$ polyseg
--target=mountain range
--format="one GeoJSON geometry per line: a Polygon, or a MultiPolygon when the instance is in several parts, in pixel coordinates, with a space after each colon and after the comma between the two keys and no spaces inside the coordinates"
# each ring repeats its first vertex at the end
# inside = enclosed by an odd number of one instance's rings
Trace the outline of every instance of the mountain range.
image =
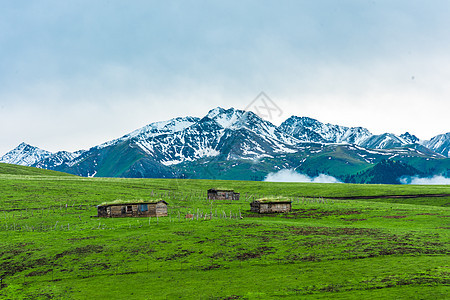
{"type": "MultiPolygon", "coordinates": [[[[323,123],[312,118],[291,116],[278,127],[250,111],[245,111],[232,108],[224,109],[219,107],[209,111],[203,118],[191,117],[180,117],[165,121],[150,124],[119,138],[88,149],[74,152],[61,151],[54,153],[23,143],[0,158],[0,162],[60,171],[87,177],[177,178],[193,178],[263,180],[268,174],[284,169],[291,169],[310,176],[325,174],[333,176],[344,182],[374,183],[367,178],[380,178],[384,176],[368,176],[370,171],[402,173],[398,170],[408,170],[407,175],[430,176],[436,174],[448,174],[450,167],[450,132],[436,136],[429,140],[422,140],[407,132],[401,135],[389,133],[374,135],[368,129],[360,127],[348,127],[323,123]],[[383,167],[373,168],[381,162],[383,167]],[[400,163],[385,163],[391,161],[400,163]]],[[[389,183],[399,183],[394,178],[389,183]]]]}

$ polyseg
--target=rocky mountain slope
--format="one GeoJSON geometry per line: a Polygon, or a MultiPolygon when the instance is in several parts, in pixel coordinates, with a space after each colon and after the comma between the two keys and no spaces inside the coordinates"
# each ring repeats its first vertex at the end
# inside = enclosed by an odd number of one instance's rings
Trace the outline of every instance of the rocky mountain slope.
{"type": "Polygon", "coordinates": [[[218,175],[218,179],[233,175],[239,167],[251,165],[248,169],[240,170],[238,178],[249,179],[259,179],[266,174],[284,168],[296,168],[300,171],[313,174],[323,172],[344,177],[370,167],[384,159],[403,159],[420,166],[424,173],[438,170],[442,164],[435,163],[449,160],[450,133],[440,135],[428,141],[421,141],[413,135],[406,133],[399,136],[389,133],[374,135],[362,127],[348,127],[322,123],[312,118],[291,116],[278,127],[253,113],[232,108],[224,109],[219,107],[211,110],[204,118],[188,117],[179,117],[167,121],[152,123],[119,138],[91,148],[72,153],[64,151],[52,153],[24,143],[1,157],[0,162],[16,164],[66,172],[82,176],[141,177],[180,178],[191,177],[207,178],[218,175]],[[201,171],[215,164],[223,165],[213,172],[201,171]],[[224,172],[227,167],[235,171],[224,172]]]}

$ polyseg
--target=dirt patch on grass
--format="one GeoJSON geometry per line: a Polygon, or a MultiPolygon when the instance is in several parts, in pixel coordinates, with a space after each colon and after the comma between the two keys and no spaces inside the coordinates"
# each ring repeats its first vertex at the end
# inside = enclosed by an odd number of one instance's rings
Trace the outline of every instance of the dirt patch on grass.
{"type": "Polygon", "coordinates": [[[188,231],[176,231],[172,233],[179,236],[188,236],[192,234],[192,232],[188,231]]]}
{"type": "Polygon", "coordinates": [[[70,241],[76,241],[83,240],[94,239],[98,237],[96,236],[91,236],[87,237],[73,238],[66,239],[70,241]]]}
{"type": "Polygon", "coordinates": [[[211,255],[207,257],[211,258],[221,258],[227,255],[226,254],[226,253],[222,251],[214,253],[211,255]]]}
{"type": "Polygon", "coordinates": [[[97,269],[106,270],[111,268],[111,264],[110,263],[96,262],[91,262],[83,264],[80,268],[80,270],[92,270],[97,269]]]}
{"type": "Polygon", "coordinates": [[[195,253],[195,251],[192,251],[184,249],[176,253],[169,255],[165,258],[166,261],[171,260],[177,260],[175,259],[186,257],[192,254],[193,253],[195,253]]]}
{"type": "Polygon", "coordinates": [[[52,269],[48,269],[46,270],[39,270],[33,271],[26,275],[25,275],[26,277],[39,276],[45,275],[50,272],[52,271],[52,269]]]}
{"type": "Polygon", "coordinates": [[[13,275],[16,273],[22,272],[22,271],[26,269],[26,266],[23,264],[18,262],[14,262],[8,261],[9,262],[4,262],[0,264],[0,270],[2,270],[3,275],[6,276],[13,275]]]}
{"type": "Polygon", "coordinates": [[[255,224],[249,223],[247,224],[238,224],[228,225],[227,227],[244,228],[244,229],[249,228],[253,228],[263,226],[259,224],[255,224]]]}
{"type": "Polygon", "coordinates": [[[242,296],[234,295],[231,296],[218,298],[216,299],[223,300],[228,300],[239,299],[243,298],[242,296]]]}
{"type": "Polygon", "coordinates": [[[284,218],[292,219],[303,218],[317,218],[315,219],[331,216],[348,215],[361,214],[361,212],[360,211],[352,210],[324,210],[315,208],[311,208],[309,209],[294,209],[290,212],[283,215],[284,218]]]}
{"type": "Polygon", "coordinates": [[[287,228],[291,234],[298,235],[306,236],[313,235],[334,236],[347,235],[355,235],[372,236],[376,236],[380,234],[380,230],[375,229],[361,228],[345,227],[341,228],[319,227],[299,227],[289,226],[287,228]]]}
{"type": "Polygon", "coordinates": [[[1,247],[5,249],[0,252],[0,258],[1,256],[4,260],[5,259],[11,258],[17,256],[26,251],[25,247],[32,244],[33,243],[19,243],[11,246],[3,247],[1,247]],[[5,256],[7,257],[2,257],[5,256]]]}
{"type": "Polygon", "coordinates": [[[315,261],[320,261],[320,257],[315,254],[301,255],[295,254],[291,254],[286,257],[285,260],[290,262],[303,261],[310,261],[308,262],[315,261]]]}
{"type": "Polygon", "coordinates": [[[92,253],[101,253],[103,250],[103,246],[99,245],[86,245],[88,246],[78,247],[74,249],[67,250],[61,253],[55,255],[55,258],[58,259],[68,255],[86,255],[92,253]]]}
{"type": "Polygon", "coordinates": [[[432,213],[420,213],[418,214],[415,215],[438,215],[440,214],[432,213]]]}
{"type": "Polygon", "coordinates": [[[396,216],[382,216],[380,217],[391,219],[400,219],[408,217],[409,216],[403,215],[400,215],[396,216]]]}
{"type": "Polygon", "coordinates": [[[265,247],[260,247],[252,251],[239,253],[236,257],[236,260],[244,261],[250,259],[256,258],[260,258],[262,256],[275,253],[275,252],[271,250],[275,248],[274,247],[270,247],[264,246],[265,247]]]}
{"type": "Polygon", "coordinates": [[[222,266],[218,264],[213,264],[208,266],[202,267],[201,266],[201,270],[206,271],[217,269],[218,269],[222,266]]]}

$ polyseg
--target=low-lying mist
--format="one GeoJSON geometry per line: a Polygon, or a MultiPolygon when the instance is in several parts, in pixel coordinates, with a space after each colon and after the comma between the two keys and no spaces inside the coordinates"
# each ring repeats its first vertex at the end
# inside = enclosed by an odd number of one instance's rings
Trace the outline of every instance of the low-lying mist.
{"type": "Polygon", "coordinates": [[[311,177],[307,175],[299,173],[292,169],[284,169],[277,172],[269,173],[264,180],[268,182],[292,182],[315,183],[342,183],[338,179],[332,176],[321,174],[315,177],[311,177]]]}
{"type": "Polygon", "coordinates": [[[427,185],[449,185],[450,183],[450,178],[447,178],[442,175],[433,175],[435,176],[425,178],[417,176],[405,176],[399,179],[402,184],[427,185]]]}

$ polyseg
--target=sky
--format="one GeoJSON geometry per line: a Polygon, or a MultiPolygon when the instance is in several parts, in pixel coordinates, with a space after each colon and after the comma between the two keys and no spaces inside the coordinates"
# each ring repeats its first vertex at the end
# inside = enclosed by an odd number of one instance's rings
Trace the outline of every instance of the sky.
{"type": "Polygon", "coordinates": [[[268,118],[277,125],[292,115],[311,117],[325,123],[365,127],[375,134],[387,132],[401,134],[408,131],[424,140],[449,131],[450,84],[450,1],[380,0],[307,0],[171,1],[121,1],[117,0],[75,1],[0,1],[0,156],[24,142],[52,152],[86,149],[121,136],[148,124],[181,116],[202,116],[215,107],[246,109],[262,91],[280,111],[268,118]]]}

